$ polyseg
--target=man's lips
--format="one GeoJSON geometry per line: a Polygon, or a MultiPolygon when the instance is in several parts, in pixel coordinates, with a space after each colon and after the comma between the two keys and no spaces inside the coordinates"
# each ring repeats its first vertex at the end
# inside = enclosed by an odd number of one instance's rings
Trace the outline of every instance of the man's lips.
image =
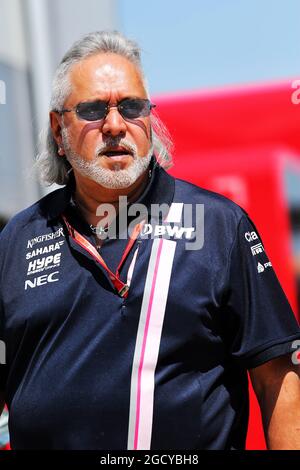
{"type": "Polygon", "coordinates": [[[122,148],[119,148],[115,149],[107,149],[100,152],[99,156],[104,156],[115,160],[119,160],[129,156],[132,156],[132,154],[129,150],[122,148]]]}

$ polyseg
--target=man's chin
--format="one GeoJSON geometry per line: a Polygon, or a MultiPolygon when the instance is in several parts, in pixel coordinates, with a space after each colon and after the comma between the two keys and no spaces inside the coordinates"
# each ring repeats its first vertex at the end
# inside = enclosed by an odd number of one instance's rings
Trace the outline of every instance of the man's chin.
{"type": "Polygon", "coordinates": [[[135,158],[130,155],[126,155],[126,157],[119,159],[119,154],[116,159],[108,156],[101,156],[91,162],[86,161],[78,155],[69,155],[69,161],[73,168],[84,177],[85,177],[108,189],[124,189],[128,188],[135,183],[140,176],[145,172],[149,165],[152,153],[150,152],[144,157],[139,157],[135,158]]]}
{"type": "Polygon", "coordinates": [[[99,163],[102,168],[105,169],[113,171],[125,170],[129,168],[132,164],[134,159],[132,155],[124,154],[125,155],[111,156],[106,156],[104,155],[100,157],[101,159],[99,163]]]}

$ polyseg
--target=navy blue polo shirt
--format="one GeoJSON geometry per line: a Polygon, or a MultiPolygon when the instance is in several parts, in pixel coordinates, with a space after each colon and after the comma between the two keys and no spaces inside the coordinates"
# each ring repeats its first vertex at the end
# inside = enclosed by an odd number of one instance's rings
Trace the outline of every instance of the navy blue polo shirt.
{"type": "MultiPolygon", "coordinates": [[[[149,207],[156,203],[172,206],[165,222],[171,228],[167,236],[158,231],[156,236],[143,234],[137,239],[120,272],[120,277],[125,284],[129,275],[131,280],[127,298],[119,295],[105,270],[94,257],[72,239],[62,219],[62,213],[82,236],[94,243],[89,227],[71,203],[72,185],[56,190],[13,218],[0,235],[0,338],[6,345],[6,364],[0,367],[1,386],[9,408],[11,445],[15,449],[244,449],[248,416],[248,395],[247,370],[291,351],[292,342],[300,337],[299,328],[274,272],[256,228],[243,210],[226,198],[172,177],[157,165],[153,170],[151,180],[139,201],[149,207]],[[188,225],[202,224],[203,245],[197,249],[187,249],[187,237],[172,231],[186,204],[193,210],[188,225]],[[196,206],[204,209],[197,214],[196,206]]],[[[120,238],[106,240],[100,250],[103,258],[114,272],[128,241],[120,238]]]]}

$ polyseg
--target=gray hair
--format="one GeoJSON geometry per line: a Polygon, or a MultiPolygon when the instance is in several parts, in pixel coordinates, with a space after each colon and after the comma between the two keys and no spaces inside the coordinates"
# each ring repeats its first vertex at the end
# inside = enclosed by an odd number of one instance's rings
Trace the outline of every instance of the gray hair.
{"type": "MultiPolygon", "coordinates": [[[[91,33],[76,41],[73,45],[67,52],[58,66],[53,80],[52,89],[52,94],[50,105],[51,110],[61,110],[67,98],[71,92],[71,85],[69,76],[72,66],[90,56],[102,53],[114,53],[126,58],[136,66],[141,75],[144,86],[149,97],[148,88],[141,64],[140,50],[137,44],[133,41],[128,39],[116,31],[100,31],[91,33]]],[[[40,174],[41,179],[48,184],[55,184],[63,185],[68,182],[71,167],[67,159],[58,155],[58,147],[52,133],[51,127],[49,122],[49,126],[40,133],[39,142],[39,152],[36,159],[36,166],[40,174]]],[[[165,168],[172,166],[172,157],[173,143],[169,133],[165,126],[160,119],[157,113],[152,111],[150,118],[155,157],[158,163],[165,168]]]]}

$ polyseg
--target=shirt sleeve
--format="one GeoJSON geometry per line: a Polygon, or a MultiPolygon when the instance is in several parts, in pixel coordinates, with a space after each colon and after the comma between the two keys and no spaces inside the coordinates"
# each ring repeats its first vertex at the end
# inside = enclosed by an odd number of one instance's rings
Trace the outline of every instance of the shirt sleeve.
{"type": "Polygon", "coordinates": [[[244,367],[250,369],[282,355],[293,352],[294,341],[300,338],[300,330],[296,319],[276,276],[272,264],[267,255],[258,231],[250,219],[245,213],[239,223],[235,240],[231,248],[228,270],[228,286],[226,298],[226,337],[229,342],[229,347],[232,358],[244,367]]]}

